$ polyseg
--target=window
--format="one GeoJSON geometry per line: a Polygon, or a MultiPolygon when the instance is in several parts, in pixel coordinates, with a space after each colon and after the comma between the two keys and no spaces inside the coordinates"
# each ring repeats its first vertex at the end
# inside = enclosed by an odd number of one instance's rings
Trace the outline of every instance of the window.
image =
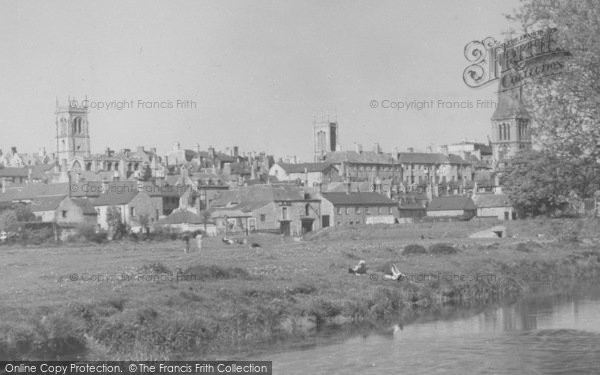
{"type": "Polygon", "coordinates": [[[389,213],[390,215],[393,214],[393,207],[389,207],[389,213]]]}
{"type": "Polygon", "coordinates": [[[284,220],[288,220],[288,214],[287,207],[282,207],[282,219],[284,220]]]}
{"type": "Polygon", "coordinates": [[[62,218],[66,218],[67,216],[67,212],[66,210],[62,210],[62,218]]]}
{"type": "Polygon", "coordinates": [[[265,222],[266,220],[266,214],[261,214],[260,216],[260,220],[261,222],[265,222]]]}
{"type": "Polygon", "coordinates": [[[371,208],[367,207],[365,209],[365,214],[369,215],[370,213],[370,209],[371,208]]]}
{"type": "Polygon", "coordinates": [[[346,207],[345,210],[345,214],[348,215],[349,213],[349,207],[346,207]]]}
{"type": "Polygon", "coordinates": [[[130,216],[135,216],[135,209],[134,207],[130,207],[130,216]]]}
{"type": "Polygon", "coordinates": [[[356,214],[360,214],[361,212],[361,211],[360,207],[355,207],[355,212],[356,214]]]}
{"type": "Polygon", "coordinates": [[[340,215],[342,214],[342,208],[341,207],[337,207],[337,214],[340,215]]]}
{"type": "Polygon", "coordinates": [[[382,212],[382,208],[380,207],[378,207],[378,214],[381,214],[382,212]]]}

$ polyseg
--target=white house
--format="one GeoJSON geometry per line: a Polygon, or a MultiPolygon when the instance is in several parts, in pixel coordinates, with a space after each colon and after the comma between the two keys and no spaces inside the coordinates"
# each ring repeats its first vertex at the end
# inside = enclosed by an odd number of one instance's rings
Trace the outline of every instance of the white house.
{"type": "Polygon", "coordinates": [[[269,171],[269,175],[274,176],[280,181],[301,181],[304,186],[311,187],[337,180],[339,173],[338,169],[334,165],[327,163],[307,163],[289,164],[279,162],[272,166],[269,171]]]}
{"type": "Polygon", "coordinates": [[[475,193],[472,198],[477,208],[477,217],[495,217],[501,220],[512,220],[516,219],[516,213],[507,195],[505,194],[481,193],[475,193]]]}

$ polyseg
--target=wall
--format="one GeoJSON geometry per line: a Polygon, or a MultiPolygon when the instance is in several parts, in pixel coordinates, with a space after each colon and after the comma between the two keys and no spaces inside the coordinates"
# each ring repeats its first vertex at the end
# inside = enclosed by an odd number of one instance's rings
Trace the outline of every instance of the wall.
{"type": "Polygon", "coordinates": [[[500,220],[505,220],[505,212],[508,212],[509,216],[508,220],[512,220],[513,211],[513,207],[493,207],[489,208],[477,208],[477,216],[484,217],[496,217],[500,220]]]}
{"type": "Polygon", "coordinates": [[[97,217],[92,215],[83,215],[82,209],[77,205],[70,199],[66,197],[59,205],[57,209],[56,218],[56,223],[76,223],[97,224],[97,217]],[[66,217],[63,217],[62,213],[64,210],[66,214],[66,217]]]}

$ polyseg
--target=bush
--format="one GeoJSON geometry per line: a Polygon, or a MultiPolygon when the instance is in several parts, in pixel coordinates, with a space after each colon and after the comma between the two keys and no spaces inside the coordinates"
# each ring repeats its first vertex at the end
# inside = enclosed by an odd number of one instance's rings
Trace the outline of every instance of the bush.
{"type": "Polygon", "coordinates": [[[167,227],[157,225],[153,229],[150,234],[150,238],[153,240],[161,241],[170,240],[176,240],[178,237],[178,233],[167,227]]]}
{"type": "Polygon", "coordinates": [[[188,268],[184,271],[184,275],[187,277],[193,278],[194,281],[199,280],[230,279],[237,279],[250,280],[254,278],[244,269],[236,267],[222,267],[215,265],[208,266],[204,265],[196,265],[188,268]]]}
{"type": "Polygon", "coordinates": [[[458,250],[452,246],[448,244],[442,243],[438,243],[430,246],[429,251],[429,253],[439,255],[455,254],[458,253],[458,250]]]}
{"type": "Polygon", "coordinates": [[[327,319],[333,318],[338,315],[342,312],[342,307],[337,305],[330,301],[319,298],[312,301],[312,302],[306,314],[313,317],[316,325],[318,327],[325,323],[327,319]]]}
{"type": "Polygon", "coordinates": [[[410,244],[406,246],[402,252],[402,255],[425,254],[427,253],[426,247],[416,244],[410,244]]]}
{"type": "Polygon", "coordinates": [[[138,272],[144,274],[169,274],[171,273],[169,269],[163,264],[159,262],[155,262],[157,263],[153,263],[144,265],[138,269],[138,272]]]}
{"type": "Polygon", "coordinates": [[[96,230],[95,226],[91,224],[81,224],[75,228],[75,232],[74,235],[69,236],[68,241],[87,241],[97,243],[102,243],[107,241],[108,233],[103,230],[96,230]]]}
{"type": "Polygon", "coordinates": [[[530,252],[532,251],[528,248],[526,243],[521,243],[523,242],[519,243],[515,246],[515,250],[523,252],[530,252]]]}

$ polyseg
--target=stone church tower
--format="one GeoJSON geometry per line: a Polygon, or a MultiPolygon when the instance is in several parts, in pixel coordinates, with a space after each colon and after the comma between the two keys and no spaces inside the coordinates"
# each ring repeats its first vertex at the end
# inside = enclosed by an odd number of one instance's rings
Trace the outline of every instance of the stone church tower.
{"type": "Polygon", "coordinates": [[[492,135],[491,139],[492,151],[492,156],[495,166],[501,166],[507,160],[511,158],[518,152],[522,150],[531,149],[532,145],[530,132],[531,118],[524,106],[521,99],[521,89],[517,88],[512,90],[500,91],[498,95],[498,103],[496,109],[491,118],[492,126],[492,135]]]}
{"type": "Polygon", "coordinates": [[[319,161],[323,160],[326,154],[330,152],[337,151],[340,149],[339,142],[339,136],[338,125],[336,121],[332,121],[327,120],[313,123],[314,148],[314,157],[315,161],[319,161]]]}
{"type": "Polygon", "coordinates": [[[61,165],[68,164],[70,167],[75,158],[82,159],[90,156],[90,142],[88,118],[88,108],[85,102],[79,103],[78,101],[69,99],[66,105],[59,105],[57,99],[56,112],[56,136],[57,162],[61,165]]]}

